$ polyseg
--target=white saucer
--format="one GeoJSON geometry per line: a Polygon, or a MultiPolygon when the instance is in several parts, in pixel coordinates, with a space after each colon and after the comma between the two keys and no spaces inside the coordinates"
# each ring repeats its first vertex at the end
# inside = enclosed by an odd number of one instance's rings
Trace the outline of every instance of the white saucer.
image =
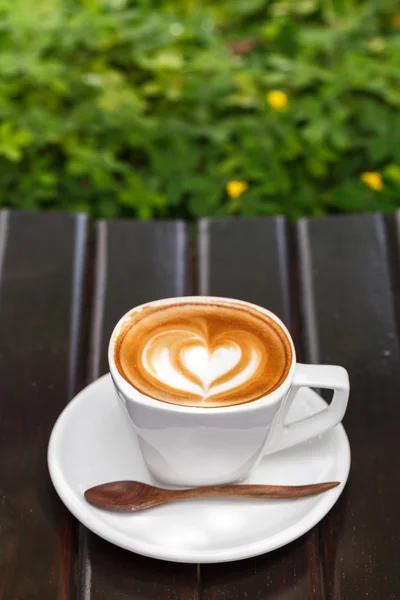
{"type": "MultiPolygon", "coordinates": [[[[105,375],[83,390],[64,410],[54,427],[49,443],[48,460],[51,478],[60,497],[75,517],[91,530],[103,538],[125,549],[159,559],[191,563],[225,562],[263,554],[291,542],[306,532],[322,519],[335,503],[342,491],[348,476],[350,464],[350,448],[344,428],[340,425],[318,438],[265,458],[251,477],[250,483],[294,485],[339,480],[341,485],[319,496],[304,499],[271,501],[219,499],[186,501],[159,507],[134,514],[111,513],[94,508],[85,501],[83,494],[87,488],[107,481],[133,479],[151,483],[151,479],[143,462],[133,428],[117,403],[110,375],[105,375]]],[[[297,420],[324,408],[325,402],[313,391],[303,388],[294,403],[288,420],[297,420]]]]}

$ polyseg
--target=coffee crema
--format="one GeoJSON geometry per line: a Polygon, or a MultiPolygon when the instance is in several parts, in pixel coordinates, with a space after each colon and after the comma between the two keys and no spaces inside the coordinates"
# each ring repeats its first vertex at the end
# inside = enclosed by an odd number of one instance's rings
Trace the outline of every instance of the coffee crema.
{"type": "Polygon", "coordinates": [[[114,346],[114,359],[119,372],[138,391],[159,401],[185,406],[206,408],[223,407],[247,403],[269,394],[280,386],[288,374],[292,360],[292,349],[288,337],[279,325],[267,315],[250,306],[219,300],[213,301],[193,301],[165,304],[146,305],[133,312],[123,324],[114,346]]]}

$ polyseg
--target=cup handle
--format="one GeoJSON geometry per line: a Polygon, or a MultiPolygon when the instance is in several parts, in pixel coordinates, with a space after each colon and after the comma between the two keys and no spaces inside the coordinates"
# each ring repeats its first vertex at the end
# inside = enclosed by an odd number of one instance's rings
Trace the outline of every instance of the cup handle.
{"type": "Polygon", "coordinates": [[[295,445],[321,434],[340,423],[345,413],[348,401],[350,387],[348,374],[344,367],[328,365],[308,365],[297,363],[292,384],[277,418],[272,437],[265,450],[266,455],[295,445]],[[328,407],[311,416],[289,424],[285,424],[285,419],[298,391],[302,387],[328,388],[334,390],[333,399],[328,407]]]}

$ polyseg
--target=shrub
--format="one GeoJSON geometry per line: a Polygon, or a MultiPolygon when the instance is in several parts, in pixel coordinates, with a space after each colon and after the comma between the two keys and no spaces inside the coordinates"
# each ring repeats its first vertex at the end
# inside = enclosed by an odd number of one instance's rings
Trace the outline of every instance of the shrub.
{"type": "Polygon", "coordinates": [[[29,209],[57,208],[88,212],[96,216],[173,217],[195,218],[207,215],[253,215],[282,213],[292,217],[342,211],[393,211],[400,203],[400,14],[396,0],[365,1],[347,0],[165,0],[161,2],[143,0],[0,0],[0,205],[29,209]]]}

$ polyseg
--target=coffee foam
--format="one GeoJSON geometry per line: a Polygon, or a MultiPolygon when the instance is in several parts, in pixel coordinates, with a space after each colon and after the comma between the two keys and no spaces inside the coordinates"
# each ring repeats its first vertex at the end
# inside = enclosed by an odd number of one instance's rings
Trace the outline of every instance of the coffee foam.
{"type": "Polygon", "coordinates": [[[191,301],[186,302],[143,306],[140,312],[134,311],[123,325],[115,343],[114,352],[115,363],[120,373],[130,384],[141,392],[155,399],[174,404],[203,407],[218,407],[246,403],[266,395],[281,385],[288,373],[292,359],[292,349],[288,338],[280,326],[267,315],[250,306],[227,301],[191,301]]]}

